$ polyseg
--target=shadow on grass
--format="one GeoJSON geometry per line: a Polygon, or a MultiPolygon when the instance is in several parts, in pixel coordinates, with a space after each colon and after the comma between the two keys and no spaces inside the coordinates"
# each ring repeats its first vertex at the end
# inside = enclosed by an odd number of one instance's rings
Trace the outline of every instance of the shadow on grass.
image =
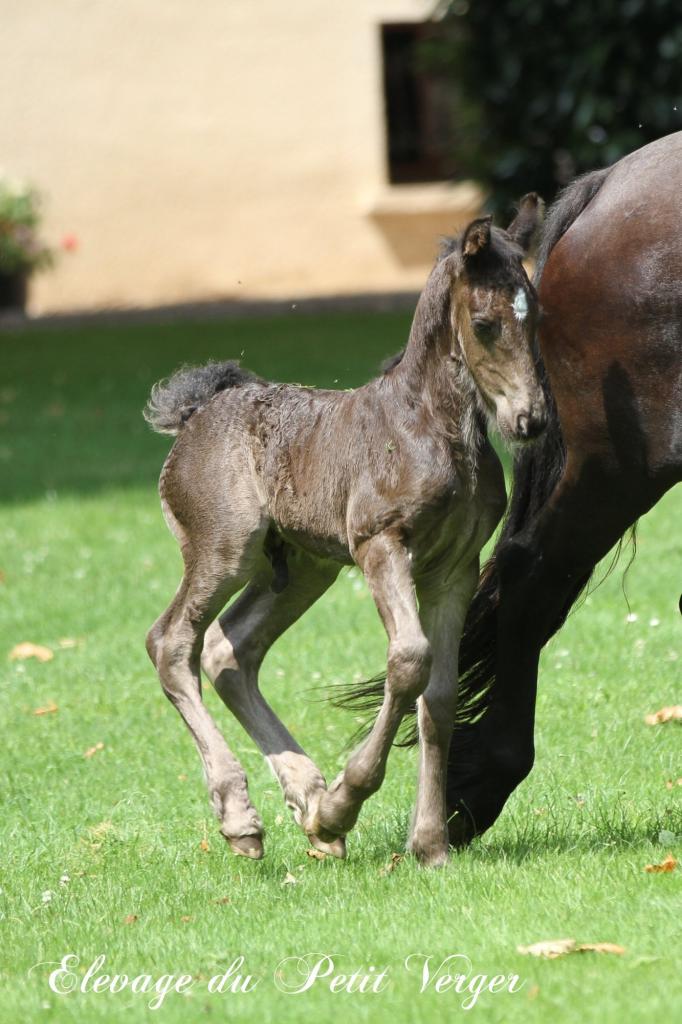
{"type": "MultiPolygon", "coordinates": [[[[526,815],[516,814],[464,849],[452,850],[447,870],[456,872],[465,868],[475,871],[476,865],[505,864],[518,866],[548,854],[584,854],[640,850],[658,842],[661,831],[679,834],[682,830],[682,811],[676,809],[661,813],[643,810],[635,815],[621,804],[594,807],[588,818],[565,812],[561,820],[538,818],[530,812],[526,815]]],[[[378,821],[373,821],[370,806],[366,810],[367,820],[348,836],[348,856],[351,863],[359,863],[389,876],[397,866],[392,858],[398,853],[406,865],[419,868],[417,860],[405,850],[410,821],[410,812],[407,806],[378,821]]],[[[307,844],[294,825],[289,823],[268,832],[266,840],[266,857],[261,866],[265,879],[277,878],[280,867],[287,859],[277,855],[268,857],[278,846],[278,839],[294,840],[294,860],[307,861],[307,844]]],[[[332,858],[327,858],[327,865],[340,865],[332,858]]]]}
{"type": "Polygon", "coordinates": [[[55,491],[58,495],[89,494],[120,487],[148,486],[154,488],[171,439],[152,434],[140,415],[152,384],[184,363],[200,363],[212,359],[235,359],[267,378],[342,389],[359,386],[377,373],[381,360],[405,344],[411,317],[403,313],[349,313],[301,316],[292,311],[290,316],[192,324],[87,326],[59,329],[39,327],[0,334],[0,354],[4,371],[0,383],[0,502],[27,501],[55,491]]]}
{"type": "Polygon", "coordinates": [[[515,812],[505,830],[500,829],[499,838],[494,828],[481,839],[474,841],[470,849],[475,856],[520,864],[542,852],[577,853],[604,852],[610,848],[621,851],[627,848],[640,848],[657,842],[662,831],[678,834],[682,831],[682,809],[671,807],[665,810],[644,809],[635,812],[620,802],[595,806],[585,817],[578,809],[573,813],[563,811],[555,814],[550,811],[546,817],[538,817],[530,810],[524,815],[515,812]]]}

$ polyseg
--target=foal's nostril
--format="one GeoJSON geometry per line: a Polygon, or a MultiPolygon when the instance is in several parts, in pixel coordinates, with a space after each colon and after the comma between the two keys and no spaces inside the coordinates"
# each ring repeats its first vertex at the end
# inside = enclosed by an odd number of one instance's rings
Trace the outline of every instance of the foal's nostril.
{"type": "Polygon", "coordinates": [[[524,413],[517,416],[516,425],[516,432],[518,437],[524,439],[529,437],[530,421],[530,416],[524,413]]]}
{"type": "Polygon", "coordinates": [[[526,413],[522,413],[517,416],[516,425],[516,433],[518,438],[522,440],[529,440],[537,437],[545,430],[547,423],[547,419],[545,414],[537,415],[533,415],[526,413]]]}

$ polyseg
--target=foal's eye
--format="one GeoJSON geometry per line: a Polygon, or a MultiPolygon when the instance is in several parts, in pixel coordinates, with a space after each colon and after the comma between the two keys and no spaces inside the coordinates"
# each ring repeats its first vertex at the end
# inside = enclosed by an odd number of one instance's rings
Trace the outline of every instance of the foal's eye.
{"type": "Polygon", "coordinates": [[[500,330],[499,321],[477,317],[473,317],[472,322],[473,330],[479,340],[486,344],[490,344],[498,337],[500,330]]]}

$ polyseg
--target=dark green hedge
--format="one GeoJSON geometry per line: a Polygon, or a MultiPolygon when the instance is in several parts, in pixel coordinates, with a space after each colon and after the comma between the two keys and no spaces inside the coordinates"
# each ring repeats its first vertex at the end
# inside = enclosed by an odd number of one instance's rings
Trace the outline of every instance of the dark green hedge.
{"type": "Polygon", "coordinates": [[[537,190],[549,201],[560,187],[580,172],[606,165],[655,138],[682,128],[682,5],[677,0],[452,0],[442,4],[436,15],[442,19],[435,37],[424,46],[422,57],[428,67],[446,78],[452,106],[453,152],[459,175],[475,177],[491,190],[491,206],[501,209],[528,190],[537,190]]]}

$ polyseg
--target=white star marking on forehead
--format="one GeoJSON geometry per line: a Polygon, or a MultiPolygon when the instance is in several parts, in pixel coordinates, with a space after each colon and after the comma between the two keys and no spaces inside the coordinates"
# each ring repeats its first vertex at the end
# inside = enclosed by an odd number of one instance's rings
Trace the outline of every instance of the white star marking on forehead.
{"type": "Polygon", "coordinates": [[[525,320],[528,314],[528,302],[526,293],[523,288],[519,288],[516,292],[512,306],[516,319],[521,322],[525,320]]]}

